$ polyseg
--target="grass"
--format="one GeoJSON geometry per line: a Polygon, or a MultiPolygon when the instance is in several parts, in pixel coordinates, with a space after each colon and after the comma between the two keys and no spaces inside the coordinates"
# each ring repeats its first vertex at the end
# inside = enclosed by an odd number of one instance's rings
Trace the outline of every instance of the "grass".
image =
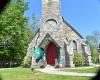
{"type": "Polygon", "coordinates": [[[10,69],[0,69],[0,74],[2,78],[2,80],[75,80],[73,79],[80,80],[90,80],[91,77],[79,77],[73,76],[74,77],[70,76],[66,76],[58,75],[53,75],[45,74],[40,72],[34,71],[33,74],[29,68],[12,68],[10,69]]]}
{"type": "Polygon", "coordinates": [[[97,72],[100,68],[98,67],[95,67],[91,68],[72,68],[60,69],[67,72],[74,72],[87,73],[97,73],[97,72]]]}

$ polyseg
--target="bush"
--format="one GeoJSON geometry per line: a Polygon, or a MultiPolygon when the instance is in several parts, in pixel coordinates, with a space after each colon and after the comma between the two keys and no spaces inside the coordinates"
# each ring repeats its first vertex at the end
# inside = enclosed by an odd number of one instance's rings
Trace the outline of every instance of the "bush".
{"type": "Polygon", "coordinates": [[[81,54],[83,53],[76,53],[75,52],[74,57],[73,59],[75,66],[83,66],[84,64],[85,59],[83,55],[81,54]]]}
{"type": "Polygon", "coordinates": [[[22,64],[22,66],[26,68],[31,66],[31,56],[25,56],[24,60],[22,64]]]}

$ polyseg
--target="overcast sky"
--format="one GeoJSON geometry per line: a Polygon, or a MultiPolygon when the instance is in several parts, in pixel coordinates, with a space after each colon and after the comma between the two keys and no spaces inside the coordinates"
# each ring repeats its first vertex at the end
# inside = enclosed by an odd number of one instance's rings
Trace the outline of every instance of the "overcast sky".
{"type": "MultiPolygon", "coordinates": [[[[100,31],[100,1],[98,0],[61,0],[61,14],[67,22],[69,22],[81,35],[85,37],[86,35],[90,34],[94,31],[100,31]]],[[[29,9],[25,14],[26,17],[27,15],[30,19],[32,15],[34,13],[36,13],[34,14],[38,16],[41,17],[42,7],[42,2],[41,4],[42,0],[27,0],[30,2],[29,5],[29,9]]]]}

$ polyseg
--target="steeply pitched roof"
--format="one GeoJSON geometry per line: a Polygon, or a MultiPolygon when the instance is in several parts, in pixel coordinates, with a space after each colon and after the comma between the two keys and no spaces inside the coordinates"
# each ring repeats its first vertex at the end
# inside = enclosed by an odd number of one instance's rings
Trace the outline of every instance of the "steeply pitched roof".
{"type": "Polygon", "coordinates": [[[74,29],[67,21],[66,22],[62,16],[63,20],[63,22],[71,28],[79,37],[83,39],[83,36],[74,29]]]}

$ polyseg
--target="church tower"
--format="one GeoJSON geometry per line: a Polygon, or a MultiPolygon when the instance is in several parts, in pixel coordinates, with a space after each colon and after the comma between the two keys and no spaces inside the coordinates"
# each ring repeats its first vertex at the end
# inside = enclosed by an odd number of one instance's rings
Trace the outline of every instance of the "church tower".
{"type": "Polygon", "coordinates": [[[45,29],[45,30],[50,31],[58,31],[59,27],[60,23],[61,25],[62,19],[62,18],[60,10],[60,0],[42,0],[42,27],[46,28],[45,29]]]}
{"type": "Polygon", "coordinates": [[[60,0],[42,0],[42,16],[44,17],[47,16],[45,17],[52,16],[59,16],[60,14],[60,0]]]}
{"type": "MultiPolygon", "coordinates": [[[[43,65],[57,65],[64,67],[72,67],[74,66],[73,59],[75,53],[79,53],[83,55],[85,58],[85,63],[83,64],[88,65],[89,65],[93,64],[91,62],[91,52],[88,45],[86,45],[83,39],[84,39],[69,23],[65,21],[63,17],[61,16],[60,7],[61,7],[60,4],[60,0],[42,0],[42,5],[41,26],[39,30],[36,34],[35,36],[29,45],[29,48],[27,50],[27,55],[31,55],[32,57],[32,68],[36,63],[37,65],[36,60],[32,55],[32,51],[33,49],[39,47],[37,48],[42,48],[42,50],[44,50],[46,57],[45,55],[43,59],[45,63],[45,64],[43,62],[43,65]]],[[[39,52],[38,50],[35,54],[39,54],[37,52],[39,52]]]]}

